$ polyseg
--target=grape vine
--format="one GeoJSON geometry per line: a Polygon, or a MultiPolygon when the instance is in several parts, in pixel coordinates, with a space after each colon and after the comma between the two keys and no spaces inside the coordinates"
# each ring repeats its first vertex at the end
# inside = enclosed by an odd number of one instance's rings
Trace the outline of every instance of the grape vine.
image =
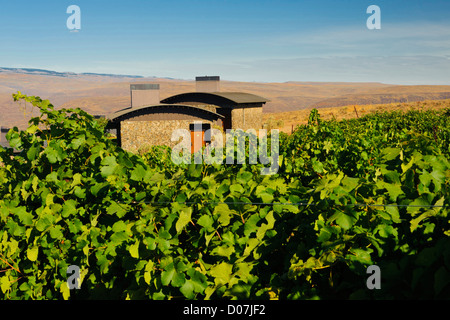
{"type": "Polygon", "coordinates": [[[154,147],[142,154],[133,154],[120,148],[104,130],[104,124],[80,109],[55,109],[49,101],[19,93],[13,99],[27,101],[39,110],[40,116],[30,119],[27,130],[11,129],[7,136],[11,148],[0,148],[0,299],[297,299],[450,298],[450,228],[449,224],[450,140],[449,111],[420,111],[379,113],[347,121],[322,121],[317,110],[312,110],[308,125],[298,126],[292,135],[280,135],[280,168],[276,175],[260,176],[261,165],[172,164],[168,147],[154,147]],[[370,291],[365,286],[367,266],[377,264],[383,272],[382,289],[370,291]],[[69,291],[66,272],[69,265],[78,265],[81,271],[81,289],[69,291]]]}

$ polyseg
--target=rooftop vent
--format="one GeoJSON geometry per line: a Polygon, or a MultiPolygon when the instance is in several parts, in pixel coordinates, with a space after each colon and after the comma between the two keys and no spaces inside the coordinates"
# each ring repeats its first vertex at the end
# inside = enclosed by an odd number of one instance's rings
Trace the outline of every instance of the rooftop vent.
{"type": "Polygon", "coordinates": [[[220,92],[220,77],[218,76],[204,76],[202,77],[196,77],[196,91],[199,92],[220,92]]]}
{"type": "Polygon", "coordinates": [[[131,107],[134,108],[150,105],[160,104],[160,84],[130,84],[131,103],[131,107]]]}

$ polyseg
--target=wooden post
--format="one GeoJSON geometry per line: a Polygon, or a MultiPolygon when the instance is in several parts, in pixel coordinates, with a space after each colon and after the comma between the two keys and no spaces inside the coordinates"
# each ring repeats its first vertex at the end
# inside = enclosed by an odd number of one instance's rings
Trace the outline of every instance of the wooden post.
{"type": "Polygon", "coordinates": [[[354,108],[357,118],[359,118],[359,116],[355,105],[354,108]]]}

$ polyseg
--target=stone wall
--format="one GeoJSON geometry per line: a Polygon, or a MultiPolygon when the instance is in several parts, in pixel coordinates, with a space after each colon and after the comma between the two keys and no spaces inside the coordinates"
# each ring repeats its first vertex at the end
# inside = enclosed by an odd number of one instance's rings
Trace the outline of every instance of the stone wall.
{"type": "MultiPolygon", "coordinates": [[[[171,142],[172,132],[176,129],[184,129],[189,130],[189,125],[195,122],[191,120],[163,120],[161,121],[123,121],[121,124],[121,138],[122,148],[129,151],[134,152],[144,149],[153,145],[166,145],[173,148],[178,142],[171,142]]],[[[211,121],[202,120],[201,122],[213,125],[211,121]]]]}
{"type": "Polygon", "coordinates": [[[202,103],[196,102],[183,102],[182,105],[186,105],[193,106],[199,108],[200,108],[216,113],[219,107],[215,105],[202,103]]]}
{"type": "Polygon", "coordinates": [[[232,110],[232,129],[240,129],[244,130],[253,129],[258,130],[262,128],[262,118],[263,116],[262,111],[262,107],[255,107],[251,108],[241,108],[232,110]]]}
{"type": "MultiPolygon", "coordinates": [[[[212,128],[222,128],[222,119],[210,121],[212,120],[201,119],[191,116],[183,115],[183,119],[179,119],[171,114],[162,114],[161,117],[154,114],[150,115],[145,115],[137,116],[121,122],[121,144],[123,148],[129,151],[134,152],[156,145],[166,145],[172,148],[180,142],[171,142],[172,133],[176,129],[183,129],[190,130],[190,125],[196,122],[210,124],[212,128]],[[167,117],[172,117],[172,119],[167,119],[167,117]]],[[[249,129],[253,129],[258,130],[262,128],[262,107],[257,107],[249,106],[245,108],[236,108],[231,111],[231,127],[234,129],[241,129],[245,131],[249,129]]]]}

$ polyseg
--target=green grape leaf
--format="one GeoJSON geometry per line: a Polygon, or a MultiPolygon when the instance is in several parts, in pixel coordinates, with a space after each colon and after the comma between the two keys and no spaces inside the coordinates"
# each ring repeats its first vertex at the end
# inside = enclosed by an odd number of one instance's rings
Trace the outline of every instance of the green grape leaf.
{"type": "Polygon", "coordinates": [[[186,208],[181,211],[178,219],[176,223],[176,230],[178,233],[182,231],[185,226],[191,221],[192,208],[186,208]]]}
{"type": "Polygon", "coordinates": [[[27,258],[31,261],[36,261],[38,256],[39,251],[39,247],[38,246],[34,246],[28,249],[27,250],[27,258]]]}
{"type": "Polygon", "coordinates": [[[134,244],[130,245],[129,249],[130,255],[134,258],[138,259],[139,257],[139,245],[140,243],[138,239],[134,244]]]}
{"type": "Polygon", "coordinates": [[[225,285],[226,284],[231,280],[232,274],[232,264],[221,262],[221,263],[212,267],[210,271],[211,276],[215,277],[214,281],[217,286],[225,285]]]}

